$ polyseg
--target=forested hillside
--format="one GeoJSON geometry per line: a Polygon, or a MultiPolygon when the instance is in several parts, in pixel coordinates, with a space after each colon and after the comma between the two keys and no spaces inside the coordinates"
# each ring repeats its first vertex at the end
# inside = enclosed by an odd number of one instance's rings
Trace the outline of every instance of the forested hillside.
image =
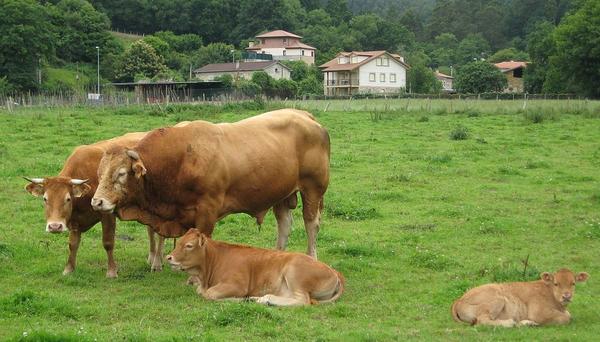
{"type": "MultiPolygon", "coordinates": [[[[190,69],[209,63],[230,61],[232,57],[231,50],[242,51],[256,34],[270,30],[281,29],[302,35],[304,42],[317,48],[317,64],[327,61],[340,51],[363,50],[386,50],[402,54],[413,67],[410,76],[415,90],[426,92],[434,91],[431,69],[460,72],[461,66],[475,61],[526,60],[533,63],[525,76],[527,92],[573,92],[596,96],[600,95],[598,68],[600,58],[592,43],[599,38],[592,33],[600,28],[600,0],[376,0],[370,1],[340,0],[89,0],[36,1],[32,0],[0,0],[0,89],[40,89],[38,70],[52,66],[85,73],[96,57],[95,45],[99,47],[102,77],[107,81],[131,81],[144,78],[183,79],[188,77],[190,69]],[[142,40],[133,44],[124,44],[109,33],[109,29],[145,35],[142,40]]],[[[296,81],[302,81],[308,75],[313,78],[307,91],[318,92],[319,72],[315,68],[296,72],[296,81]]]]}

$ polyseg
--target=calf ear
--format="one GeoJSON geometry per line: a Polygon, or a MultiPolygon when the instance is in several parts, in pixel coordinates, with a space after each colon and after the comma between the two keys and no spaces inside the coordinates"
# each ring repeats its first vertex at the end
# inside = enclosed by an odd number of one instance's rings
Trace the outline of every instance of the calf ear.
{"type": "Polygon", "coordinates": [[[576,279],[577,282],[585,282],[589,278],[589,274],[585,272],[580,272],[582,273],[577,274],[576,279]]]}
{"type": "Polygon", "coordinates": [[[204,234],[200,233],[199,236],[199,246],[203,247],[202,246],[206,243],[207,238],[204,234]]]}
{"type": "Polygon", "coordinates": [[[32,182],[28,184],[27,184],[25,188],[25,190],[32,194],[34,196],[38,197],[43,195],[44,193],[44,187],[43,183],[38,183],[32,182]]]}
{"type": "Polygon", "coordinates": [[[88,193],[91,189],[91,186],[85,183],[77,185],[75,185],[71,186],[73,187],[73,195],[76,197],[81,197],[88,193]]]}
{"type": "Polygon", "coordinates": [[[540,276],[543,281],[547,283],[553,282],[554,278],[553,274],[552,274],[548,272],[542,272],[540,276]]]}

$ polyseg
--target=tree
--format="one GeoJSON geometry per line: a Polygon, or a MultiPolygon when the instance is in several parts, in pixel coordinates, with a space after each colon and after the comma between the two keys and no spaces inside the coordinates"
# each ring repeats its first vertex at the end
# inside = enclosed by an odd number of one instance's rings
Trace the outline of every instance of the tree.
{"type": "Polygon", "coordinates": [[[412,65],[408,71],[407,78],[408,83],[410,92],[415,93],[421,93],[425,94],[438,93],[442,90],[442,86],[440,81],[436,78],[434,72],[423,64],[412,65]]]}
{"type": "MultiPolygon", "coordinates": [[[[526,69],[524,75],[524,82],[525,90],[530,93],[541,93],[544,89],[545,84],[549,67],[549,57],[555,54],[556,47],[553,35],[555,29],[554,25],[548,22],[541,22],[536,25],[534,30],[527,35],[527,49],[531,62],[526,69]]],[[[550,87],[547,84],[546,88],[550,87]]],[[[553,86],[551,88],[557,88],[553,86]]]]}
{"type": "Polygon", "coordinates": [[[231,39],[237,42],[248,37],[252,37],[261,32],[277,29],[281,29],[292,32],[301,27],[301,23],[305,20],[306,12],[298,0],[245,0],[240,2],[239,6],[240,10],[237,19],[237,25],[232,31],[231,39]]]}
{"type": "Polygon", "coordinates": [[[556,29],[554,36],[556,44],[556,57],[550,60],[551,65],[557,68],[572,87],[580,93],[594,97],[600,97],[600,34],[600,1],[585,1],[577,11],[565,17],[556,29]]]}
{"type": "Polygon", "coordinates": [[[491,63],[496,63],[504,61],[529,61],[529,56],[526,52],[518,50],[514,48],[509,48],[503,49],[497,51],[491,56],[486,60],[491,63]]]}
{"type": "Polygon", "coordinates": [[[193,62],[196,66],[201,67],[208,64],[217,63],[223,63],[227,62],[232,61],[232,51],[235,51],[233,45],[226,44],[222,43],[212,43],[198,49],[196,53],[192,57],[193,62]]]}
{"type": "Polygon", "coordinates": [[[475,93],[496,92],[501,91],[506,87],[507,83],[505,76],[501,73],[499,69],[485,61],[476,61],[467,64],[458,69],[457,75],[454,81],[454,86],[457,91],[463,93],[475,93]]]}
{"type": "Polygon", "coordinates": [[[129,82],[133,81],[136,75],[142,75],[146,78],[152,78],[161,73],[166,71],[166,67],[163,60],[150,45],[142,40],[135,41],[137,42],[132,43],[128,50],[125,51],[119,64],[116,74],[116,78],[120,81],[129,82]]]}
{"type": "Polygon", "coordinates": [[[49,17],[44,7],[34,0],[2,0],[0,4],[0,76],[4,76],[8,82],[19,90],[34,89],[37,85],[36,71],[41,67],[40,61],[51,59],[54,54],[54,47],[52,43],[55,39],[54,29],[50,22],[49,17]]]}
{"type": "Polygon", "coordinates": [[[298,95],[302,96],[305,95],[324,95],[323,85],[322,81],[319,81],[313,74],[298,83],[298,95]]]}
{"type": "Polygon", "coordinates": [[[470,62],[474,60],[485,59],[490,52],[490,45],[481,34],[470,34],[459,43],[457,53],[458,62],[462,64],[470,62]]]}
{"type": "Polygon", "coordinates": [[[276,96],[282,99],[295,97],[298,88],[295,81],[282,78],[277,80],[274,80],[272,84],[273,88],[270,95],[272,96],[276,96]]]}
{"type": "Polygon", "coordinates": [[[267,93],[271,91],[273,89],[274,79],[264,71],[257,71],[252,74],[251,81],[259,86],[263,93],[267,93]]]}
{"type": "Polygon", "coordinates": [[[433,45],[433,50],[431,54],[433,60],[433,64],[437,66],[446,66],[455,65],[457,62],[457,55],[458,41],[455,35],[451,33],[443,33],[435,37],[433,45]]]}

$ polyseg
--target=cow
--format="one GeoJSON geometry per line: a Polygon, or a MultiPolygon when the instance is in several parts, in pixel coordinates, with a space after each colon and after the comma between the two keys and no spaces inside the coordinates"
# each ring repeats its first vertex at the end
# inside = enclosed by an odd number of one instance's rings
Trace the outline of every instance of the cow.
{"type": "Polygon", "coordinates": [[[305,254],[265,249],[233,244],[212,240],[196,229],[190,229],[177,243],[176,248],[166,258],[173,269],[184,271],[194,278],[198,294],[208,300],[248,300],[267,305],[282,306],[296,306],[334,302],[343,294],[345,281],[341,273],[305,254]]]}
{"type": "MultiPolygon", "coordinates": [[[[117,267],[113,256],[115,229],[115,216],[109,213],[101,213],[93,210],[90,204],[91,198],[98,184],[97,169],[103,154],[110,147],[119,145],[130,147],[136,144],[146,133],[137,132],[126,134],[120,137],[98,142],[90,145],[83,145],[76,148],[68,158],[58,176],[42,178],[26,178],[29,182],[24,189],[36,197],[43,196],[46,220],[46,231],[52,233],[61,233],[69,230],[69,256],[62,275],[68,275],[74,271],[76,263],[76,257],[82,233],[86,232],[97,223],[102,222],[103,243],[108,259],[108,268],[106,276],[110,278],[117,277],[117,267]]],[[[163,238],[159,237],[155,243],[155,234],[152,228],[148,227],[148,235],[150,239],[150,249],[148,259],[152,270],[159,271],[162,267],[163,238]]]]}
{"type": "Polygon", "coordinates": [[[194,121],[183,127],[167,127],[151,131],[134,148],[114,147],[105,152],[98,169],[99,185],[92,199],[93,209],[104,212],[117,212],[121,219],[135,219],[142,223],[152,225],[162,237],[177,237],[183,235],[189,227],[195,227],[210,238],[217,221],[231,213],[246,213],[254,217],[260,225],[268,210],[272,207],[277,220],[278,230],[277,248],[284,251],[291,230],[292,218],[291,210],[297,206],[296,192],[300,192],[303,203],[303,216],[308,241],[307,254],[317,258],[316,246],[324,195],[329,183],[330,140],[327,130],[318,123],[310,113],[291,109],[284,109],[266,113],[237,122],[215,124],[203,121],[194,121]]]}
{"type": "Polygon", "coordinates": [[[509,327],[520,326],[531,326],[553,324],[566,324],[570,322],[571,316],[566,307],[572,300],[576,282],[585,282],[589,277],[588,273],[582,272],[576,275],[568,269],[563,268],[553,274],[546,272],[542,273],[540,280],[529,282],[520,282],[482,285],[468,291],[459,299],[453,303],[451,310],[454,321],[467,323],[509,327]]]}

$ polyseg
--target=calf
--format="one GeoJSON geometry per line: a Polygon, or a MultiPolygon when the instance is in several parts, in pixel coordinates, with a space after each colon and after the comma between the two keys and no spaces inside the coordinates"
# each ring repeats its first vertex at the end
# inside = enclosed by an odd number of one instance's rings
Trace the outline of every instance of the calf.
{"type": "Polygon", "coordinates": [[[588,280],[589,274],[582,272],[576,275],[569,270],[563,268],[553,274],[547,272],[541,273],[541,280],[530,282],[521,282],[498,284],[486,284],[470,290],[459,299],[453,303],[451,310],[453,318],[458,322],[509,327],[528,325],[563,324],[569,323],[571,316],[565,307],[571,302],[574,292],[576,282],[582,282],[588,280]]]}
{"type": "Polygon", "coordinates": [[[198,294],[209,300],[231,299],[236,300],[248,299],[263,304],[281,306],[295,306],[329,302],[333,302],[341,296],[344,286],[344,278],[339,272],[307,255],[303,254],[255,248],[215,241],[207,237],[196,229],[190,229],[178,242],[172,253],[166,257],[172,268],[184,271],[194,278],[198,294]]]}

